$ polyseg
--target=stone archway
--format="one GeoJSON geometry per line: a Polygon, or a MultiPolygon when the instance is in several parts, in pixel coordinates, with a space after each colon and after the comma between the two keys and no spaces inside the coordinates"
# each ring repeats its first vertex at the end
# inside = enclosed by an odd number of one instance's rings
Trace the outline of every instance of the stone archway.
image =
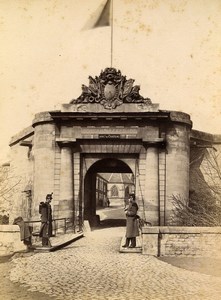
{"type": "Polygon", "coordinates": [[[84,206],[84,218],[85,220],[89,220],[90,224],[95,225],[97,225],[98,221],[98,219],[96,215],[96,174],[100,172],[103,173],[133,173],[130,167],[123,161],[117,158],[104,158],[102,159],[98,159],[87,171],[85,175],[84,182],[83,192],[84,206]]]}

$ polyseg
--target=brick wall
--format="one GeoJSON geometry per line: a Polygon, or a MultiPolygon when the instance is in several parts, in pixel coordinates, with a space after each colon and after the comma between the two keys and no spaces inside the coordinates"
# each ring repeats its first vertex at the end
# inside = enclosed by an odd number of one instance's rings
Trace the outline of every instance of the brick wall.
{"type": "Polygon", "coordinates": [[[221,227],[159,227],[144,227],[142,230],[143,254],[158,256],[195,256],[208,257],[221,256],[221,227]]]}

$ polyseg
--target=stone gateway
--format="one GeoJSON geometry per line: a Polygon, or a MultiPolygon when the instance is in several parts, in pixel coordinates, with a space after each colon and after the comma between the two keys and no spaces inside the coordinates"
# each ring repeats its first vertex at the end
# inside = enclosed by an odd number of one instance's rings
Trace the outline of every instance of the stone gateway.
{"type": "Polygon", "coordinates": [[[19,176],[21,180],[18,192],[14,194],[13,209],[10,214],[11,219],[19,215],[29,220],[35,220],[39,218],[38,206],[47,193],[53,191],[53,201],[52,206],[54,218],[69,218],[75,223],[87,220],[91,222],[96,219],[96,177],[98,173],[131,173],[133,176],[136,199],[144,218],[153,225],[160,226],[170,225],[173,207],[172,196],[178,195],[187,201],[189,197],[190,165],[191,151],[196,151],[197,147],[212,147],[214,143],[219,143],[216,136],[198,131],[192,129],[192,123],[188,114],[182,112],[162,110],[148,98],[142,97],[139,93],[139,86],[134,85],[134,79],[127,80],[120,71],[113,68],[107,68],[96,78],[89,77],[89,86],[82,85],[82,94],[68,104],[63,104],[60,110],[44,112],[36,114],[31,126],[12,138],[10,143],[12,160],[11,165],[14,175],[19,176]]]}

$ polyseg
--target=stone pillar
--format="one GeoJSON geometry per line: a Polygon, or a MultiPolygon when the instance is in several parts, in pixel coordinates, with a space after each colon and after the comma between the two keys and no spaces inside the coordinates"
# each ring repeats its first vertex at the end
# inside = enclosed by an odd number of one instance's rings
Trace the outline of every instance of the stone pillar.
{"type": "Polygon", "coordinates": [[[188,201],[189,195],[189,133],[190,131],[188,127],[182,124],[173,124],[167,131],[166,135],[167,143],[166,171],[166,176],[167,180],[166,185],[166,226],[171,224],[175,225],[171,218],[173,215],[173,210],[174,206],[172,196],[176,196],[185,201],[188,201]]]}
{"type": "Polygon", "coordinates": [[[76,144],[75,147],[73,149],[73,177],[73,184],[74,210],[73,216],[76,224],[80,223],[79,224],[79,227],[81,227],[82,223],[82,211],[83,207],[82,192],[82,181],[80,177],[81,177],[81,172],[79,147],[76,144]]]}
{"type": "MultiPolygon", "coordinates": [[[[55,128],[54,124],[49,123],[41,124],[42,123],[35,125],[34,148],[33,146],[34,160],[34,193],[33,206],[32,217],[34,220],[38,220],[40,215],[39,214],[39,204],[41,201],[45,201],[45,198],[48,193],[54,192],[54,173],[55,141],[55,128]]],[[[52,205],[52,210],[54,205],[54,201],[50,204],[52,205]]]]}
{"type": "Polygon", "coordinates": [[[152,225],[158,225],[159,223],[159,209],[158,188],[158,148],[155,146],[147,146],[146,151],[146,163],[145,184],[145,190],[144,194],[145,204],[145,208],[147,221],[152,223],[152,225]]]}
{"type": "Polygon", "coordinates": [[[142,254],[154,256],[159,256],[159,227],[143,227],[142,230],[142,254]]]}
{"type": "Polygon", "coordinates": [[[60,192],[59,213],[59,217],[65,217],[72,218],[73,216],[73,164],[72,153],[72,149],[68,146],[63,145],[61,149],[61,161],[60,182],[60,192]]]}

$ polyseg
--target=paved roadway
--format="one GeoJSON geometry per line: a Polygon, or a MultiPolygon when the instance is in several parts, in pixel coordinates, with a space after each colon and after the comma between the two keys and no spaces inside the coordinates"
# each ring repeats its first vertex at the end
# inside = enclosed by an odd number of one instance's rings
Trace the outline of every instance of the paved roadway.
{"type": "Polygon", "coordinates": [[[19,283],[29,288],[31,300],[31,291],[42,292],[59,300],[160,300],[213,300],[217,300],[221,299],[221,278],[189,271],[175,267],[171,265],[161,261],[156,258],[134,253],[119,253],[119,248],[121,239],[125,231],[125,227],[112,227],[95,230],[88,234],[83,238],[65,248],[55,252],[43,253],[38,253],[31,256],[13,259],[14,266],[10,274],[10,279],[14,282],[19,283]]]}
{"type": "Polygon", "coordinates": [[[102,220],[107,219],[125,219],[125,215],[124,206],[120,204],[116,203],[113,204],[109,207],[101,208],[96,211],[96,213],[100,215],[100,219],[102,220]]]}

